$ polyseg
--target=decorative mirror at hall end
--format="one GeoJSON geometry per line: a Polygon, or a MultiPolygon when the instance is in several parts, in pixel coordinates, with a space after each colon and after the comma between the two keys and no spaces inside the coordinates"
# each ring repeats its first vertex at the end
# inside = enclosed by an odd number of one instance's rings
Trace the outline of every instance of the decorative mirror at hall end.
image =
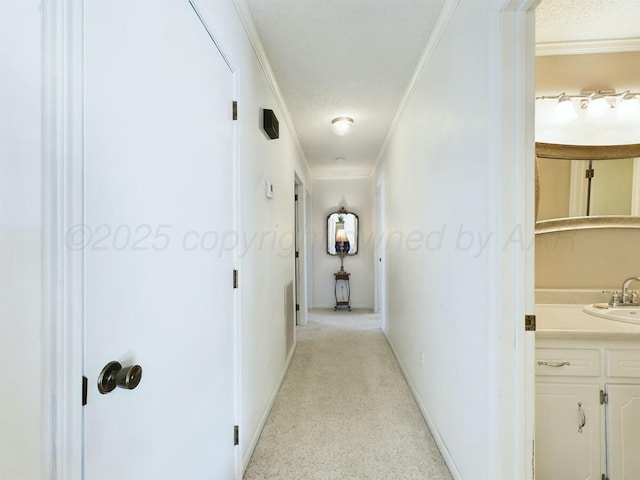
{"type": "Polygon", "coordinates": [[[327,253],[331,255],[355,255],[358,251],[358,216],[342,207],[337,211],[330,214],[327,218],[327,253]]]}

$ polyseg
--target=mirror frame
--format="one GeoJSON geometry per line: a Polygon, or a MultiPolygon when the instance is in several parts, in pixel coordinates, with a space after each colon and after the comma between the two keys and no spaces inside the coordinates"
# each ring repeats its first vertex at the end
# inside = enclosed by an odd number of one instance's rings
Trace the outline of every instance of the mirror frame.
{"type": "Polygon", "coordinates": [[[329,225],[331,217],[336,214],[341,215],[353,215],[355,218],[355,233],[354,231],[355,238],[353,243],[355,243],[355,251],[351,250],[347,253],[343,254],[347,256],[357,255],[359,249],[359,219],[358,215],[352,212],[348,211],[343,207],[340,207],[339,210],[332,212],[327,216],[326,225],[326,233],[325,237],[327,244],[327,254],[334,256],[338,256],[341,254],[337,252],[333,254],[330,250],[330,247],[332,244],[329,237],[330,229],[329,225]]]}
{"type": "Polygon", "coordinates": [[[536,162],[535,183],[535,234],[583,229],[602,228],[640,228],[640,217],[623,215],[609,216],[570,217],[537,221],[540,194],[539,183],[538,165],[537,158],[543,158],[565,160],[606,160],[636,158],[640,157],[640,144],[634,144],[603,146],[570,145],[536,142],[535,147],[536,162]]]}

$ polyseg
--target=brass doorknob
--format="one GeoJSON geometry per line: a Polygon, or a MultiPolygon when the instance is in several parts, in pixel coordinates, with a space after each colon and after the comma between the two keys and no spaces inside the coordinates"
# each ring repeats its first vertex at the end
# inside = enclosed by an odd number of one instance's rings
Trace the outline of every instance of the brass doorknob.
{"type": "Polygon", "coordinates": [[[131,390],[136,388],[140,383],[142,376],[142,369],[139,365],[135,365],[123,368],[121,364],[115,360],[107,364],[100,373],[98,380],[98,391],[103,394],[109,393],[117,387],[131,390]]]}

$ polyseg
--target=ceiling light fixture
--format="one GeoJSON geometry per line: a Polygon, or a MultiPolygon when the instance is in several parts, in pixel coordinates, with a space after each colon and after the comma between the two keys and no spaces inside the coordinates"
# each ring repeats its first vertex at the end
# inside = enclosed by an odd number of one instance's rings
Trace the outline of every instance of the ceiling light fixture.
{"type": "Polygon", "coordinates": [[[335,134],[339,136],[343,136],[349,133],[353,126],[354,122],[353,118],[344,116],[338,117],[333,119],[331,123],[332,128],[335,134]]]}
{"type": "Polygon", "coordinates": [[[640,115],[640,111],[636,110],[635,104],[640,93],[627,91],[619,93],[614,90],[601,90],[597,91],[583,91],[578,95],[567,95],[564,93],[557,95],[536,97],[536,101],[553,100],[558,102],[554,115],[556,123],[567,123],[577,118],[574,101],[578,104],[580,110],[586,111],[589,117],[597,117],[609,111],[619,110],[618,115],[627,118],[640,118],[635,116],[640,115]]]}

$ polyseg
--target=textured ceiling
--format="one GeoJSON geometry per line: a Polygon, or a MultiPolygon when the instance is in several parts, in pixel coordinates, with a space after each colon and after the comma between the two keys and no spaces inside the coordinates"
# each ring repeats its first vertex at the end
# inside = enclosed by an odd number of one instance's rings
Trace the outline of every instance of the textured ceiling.
{"type": "Polygon", "coordinates": [[[543,0],[536,10],[536,42],[542,43],[633,38],[640,38],[640,0],[543,0]]]}
{"type": "MultiPolygon", "coordinates": [[[[445,0],[237,0],[250,13],[296,129],[297,134],[314,176],[368,175],[379,153],[397,110],[445,0]],[[337,116],[352,116],[356,121],[351,135],[339,138],[330,131],[330,121],[337,116]]],[[[536,41],[546,43],[640,37],[640,0],[543,0],[536,12],[536,41]]]]}
{"type": "Polygon", "coordinates": [[[249,10],[290,113],[305,154],[315,175],[368,175],[379,152],[401,99],[413,74],[444,0],[243,0],[249,10]],[[338,116],[350,116],[356,121],[350,136],[338,137],[330,129],[331,120],[338,116]]]}

